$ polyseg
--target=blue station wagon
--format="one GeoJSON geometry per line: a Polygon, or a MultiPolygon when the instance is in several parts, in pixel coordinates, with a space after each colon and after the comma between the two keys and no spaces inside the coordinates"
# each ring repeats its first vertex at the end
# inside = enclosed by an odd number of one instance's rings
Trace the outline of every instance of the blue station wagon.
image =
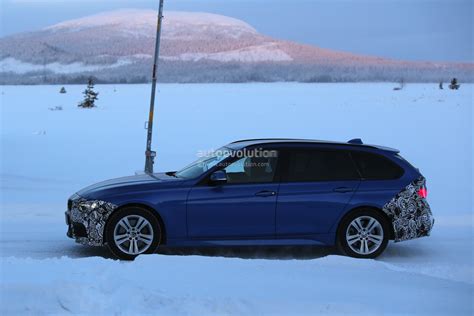
{"type": "Polygon", "coordinates": [[[428,202],[425,179],[418,170],[400,156],[398,150],[380,146],[363,144],[359,138],[346,143],[324,141],[289,139],[254,139],[236,141],[206,155],[179,171],[131,176],[106,181],[87,187],[70,197],[66,214],[67,235],[82,244],[93,246],[107,246],[115,256],[121,259],[130,260],[141,254],[152,253],[161,247],[268,245],[308,245],[337,246],[341,253],[357,258],[375,258],[383,252],[389,240],[400,241],[429,235],[434,222],[428,202]]]}

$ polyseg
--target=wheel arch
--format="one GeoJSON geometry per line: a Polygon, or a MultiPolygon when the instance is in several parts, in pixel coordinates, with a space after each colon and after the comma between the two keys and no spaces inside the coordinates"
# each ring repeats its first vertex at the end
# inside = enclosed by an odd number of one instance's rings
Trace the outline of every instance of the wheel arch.
{"type": "MultiPolygon", "coordinates": [[[[162,240],[162,245],[165,245],[167,241],[167,237],[166,227],[163,220],[161,216],[157,210],[145,204],[139,203],[128,203],[130,204],[125,204],[118,207],[114,211],[111,215],[123,209],[132,207],[136,207],[145,209],[149,211],[157,219],[161,226],[162,240]]],[[[104,244],[107,243],[106,237],[106,233],[110,220],[110,216],[109,216],[104,227],[104,232],[103,236],[104,240],[103,239],[104,244]]]]}
{"type": "Polygon", "coordinates": [[[388,224],[389,228],[389,239],[392,240],[395,238],[395,234],[393,226],[392,221],[388,215],[387,213],[386,213],[381,209],[377,207],[366,205],[368,206],[358,206],[351,209],[346,212],[339,221],[338,226],[337,224],[336,236],[339,236],[339,231],[340,233],[341,226],[345,219],[353,213],[357,211],[364,210],[371,210],[375,211],[385,218],[388,224]]]}

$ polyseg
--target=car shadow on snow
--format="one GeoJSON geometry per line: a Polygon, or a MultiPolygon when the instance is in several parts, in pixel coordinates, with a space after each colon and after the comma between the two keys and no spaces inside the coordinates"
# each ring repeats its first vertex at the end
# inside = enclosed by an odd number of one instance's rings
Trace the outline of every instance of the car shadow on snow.
{"type": "Polygon", "coordinates": [[[77,244],[73,244],[66,249],[64,249],[64,255],[65,255],[72,258],[82,258],[97,257],[101,257],[107,259],[114,259],[113,255],[110,252],[107,248],[108,247],[93,247],[85,246],[77,244]]]}
{"type": "MultiPolygon", "coordinates": [[[[340,254],[335,247],[306,246],[233,246],[231,247],[181,247],[177,248],[171,247],[160,247],[154,255],[184,256],[195,256],[252,259],[283,260],[290,260],[294,259],[303,260],[316,259],[325,257],[329,255],[338,255],[340,254]]],[[[431,254],[431,250],[419,247],[417,243],[400,245],[395,243],[390,243],[386,250],[376,260],[387,262],[426,257],[431,254]]],[[[61,254],[73,258],[101,257],[105,259],[115,259],[107,247],[91,247],[75,244],[62,249],[61,254]]],[[[46,254],[45,257],[51,257],[46,254]]]]}
{"type": "Polygon", "coordinates": [[[388,246],[386,250],[377,258],[382,261],[387,261],[398,260],[403,261],[406,259],[424,258],[428,258],[433,255],[434,249],[425,245],[421,244],[418,240],[412,240],[401,243],[397,243],[391,242],[388,246]]]}
{"type": "MultiPolygon", "coordinates": [[[[194,256],[217,257],[231,258],[252,259],[273,259],[280,260],[303,259],[315,259],[324,257],[328,255],[337,254],[337,251],[333,248],[327,247],[305,246],[288,246],[284,247],[268,246],[245,246],[241,247],[181,247],[177,248],[167,247],[161,247],[156,253],[156,255],[185,256],[194,256]]],[[[106,247],[90,247],[79,245],[71,245],[68,249],[64,249],[64,255],[74,258],[101,257],[107,259],[115,259],[106,247]]]]}
{"type": "Polygon", "coordinates": [[[315,259],[324,257],[333,254],[337,254],[337,252],[334,248],[328,247],[304,246],[287,246],[283,247],[271,246],[243,246],[239,247],[206,247],[172,248],[164,247],[159,249],[157,253],[164,255],[195,256],[220,257],[230,258],[251,259],[276,259],[280,260],[301,259],[315,259]]]}
{"type": "MultiPolygon", "coordinates": [[[[329,255],[338,255],[339,253],[335,247],[307,246],[243,246],[221,247],[170,247],[162,246],[157,250],[156,255],[185,256],[195,256],[216,257],[250,259],[264,259],[285,260],[298,259],[303,260],[323,258],[329,255]]],[[[417,243],[413,242],[412,244],[406,243],[402,245],[395,243],[390,243],[384,253],[377,259],[383,261],[389,261],[403,259],[422,257],[429,255],[431,251],[419,247],[417,243]]],[[[107,247],[91,247],[75,244],[61,248],[61,254],[73,258],[101,257],[107,259],[115,259],[107,247]]],[[[44,257],[51,257],[51,250],[44,253],[44,257]]]]}

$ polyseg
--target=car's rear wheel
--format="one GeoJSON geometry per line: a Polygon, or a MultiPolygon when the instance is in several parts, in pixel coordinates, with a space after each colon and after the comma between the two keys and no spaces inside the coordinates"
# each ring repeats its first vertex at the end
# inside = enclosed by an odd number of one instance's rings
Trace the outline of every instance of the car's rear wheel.
{"type": "Polygon", "coordinates": [[[160,244],[162,239],[162,230],[159,222],[155,216],[147,209],[136,207],[129,207],[118,211],[111,216],[107,225],[106,234],[107,245],[111,251],[117,258],[125,260],[132,260],[139,255],[155,252],[157,248],[160,244]]]}
{"type": "Polygon", "coordinates": [[[389,240],[389,226],[386,219],[378,211],[367,209],[369,210],[359,210],[352,213],[345,217],[342,222],[338,231],[338,244],[340,251],[349,256],[359,258],[374,258],[380,255],[386,248],[389,240]]]}

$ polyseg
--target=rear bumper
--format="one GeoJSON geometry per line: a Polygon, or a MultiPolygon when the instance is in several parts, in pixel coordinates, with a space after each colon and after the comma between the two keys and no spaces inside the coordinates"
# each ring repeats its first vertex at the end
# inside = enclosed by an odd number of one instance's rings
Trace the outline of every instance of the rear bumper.
{"type": "Polygon", "coordinates": [[[427,236],[429,236],[434,224],[434,219],[429,204],[425,198],[421,198],[418,194],[418,190],[425,186],[426,181],[424,177],[421,177],[411,183],[403,190],[399,193],[383,207],[383,211],[389,216],[392,222],[394,233],[394,241],[401,241],[427,236]]]}

